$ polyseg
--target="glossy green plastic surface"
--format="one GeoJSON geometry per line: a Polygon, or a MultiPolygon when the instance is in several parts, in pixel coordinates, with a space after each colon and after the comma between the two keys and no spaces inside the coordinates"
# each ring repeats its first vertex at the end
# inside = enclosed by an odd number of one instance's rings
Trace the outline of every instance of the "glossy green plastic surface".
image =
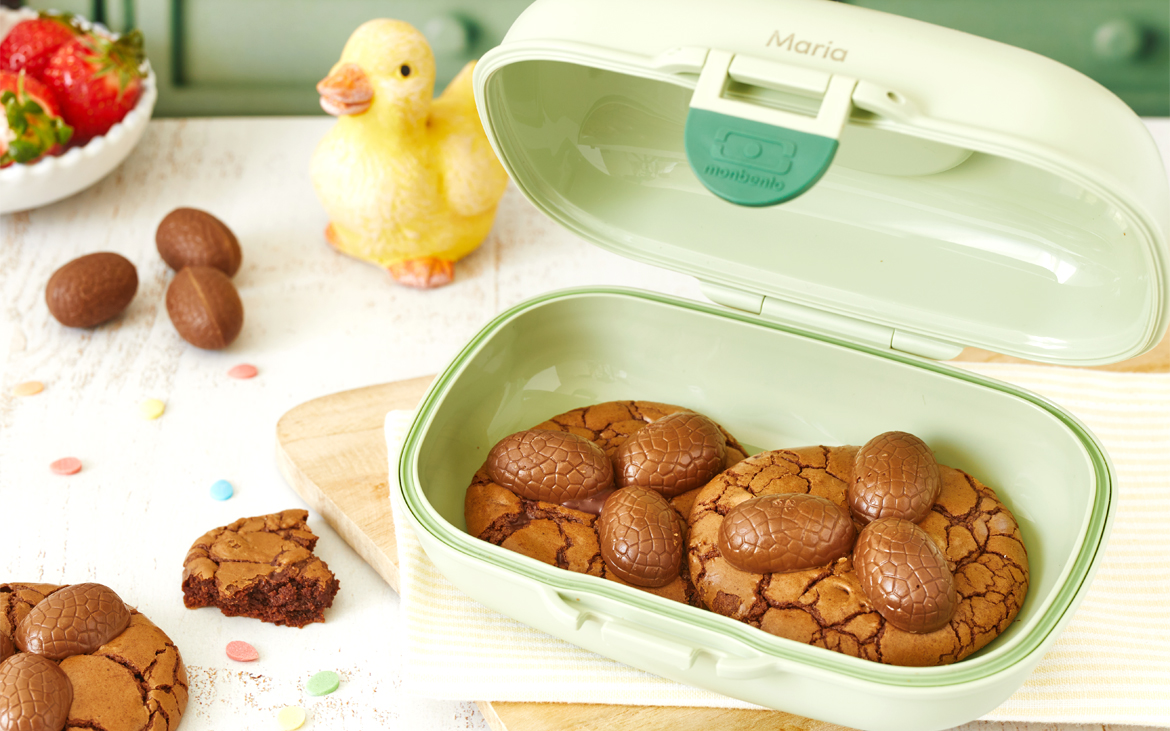
{"type": "MultiPolygon", "coordinates": [[[[1131,220],[1110,203],[1057,174],[1006,157],[918,143],[915,139],[870,125],[867,113],[856,109],[842,134],[836,161],[810,191],[781,205],[748,209],[711,194],[688,164],[685,130],[693,90],[684,85],[557,60],[516,60],[495,70],[486,80],[482,101],[505,166],[521,190],[547,215],[584,238],[621,255],[674,269],[726,288],[782,300],[945,341],[1043,361],[1080,364],[1110,362],[1140,353],[1158,341],[1164,285],[1154,250],[1135,244],[1131,220]],[[938,172],[914,174],[900,160],[939,161],[938,172]],[[878,154],[903,148],[908,154],[878,154]]],[[[741,101],[807,113],[818,101],[733,83],[726,95],[741,101]]]]}
{"type": "Polygon", "coordinates": [[[691,108],[688,113],[684,132],[686,153],[692,171],[705,187],[723,199],[741,206],[758,207],[776,205],[792,199],[806,192],[823,176],[832,162],[838,146],[837,140],[819,135],[768,125],[707,110],[691,108]]]}
{"type": "MultiPolygon", "coordinates": [[[[777,696],[768,678],[778,668],[902,703],[907,697],[924,704],[922,717],[900,728],[944,728],[974,718],[1005,699],[1035,664],[1082,595],[1106,535],[1112,504],[1111,467],[1095,438],[1069,414],[1034,395],[948,366],[871,351],[771,326],[691,302],[631,291],[605,289],[554,293],[523,303],[490,323],[434,382],[406,439],[399,478],[410,519],[431,556],[450,579],[480,601],[579,644],[648,670],[765,705],[824,719],[824,699],[777,696]],[[683,405],[712,416],[753,450],[820,444],[858,444],[885,430],[906,430],[923,437],[943,463],[968,471],[996,490],[1020,523],[1031,565],[1031,588],[1019,617],[1007,631],[984,650],[955,665],[930,668],[890,667],[781,639],[735,621],[595,578],[563,571],[471,537],[464,532],[463,503],[466,487],[492,445],[504,436],[572,408],[613,399],[648,399],[683,405]],[[587,606],[594,617],[637,624],[652,615],[654,627],[670,627],[668,645],[691,652],[692,667],[683,671],[653,654],[610,641],[588,639],[587,606]],[[541,590],[564,621],[518,597],[541,590]]],[[[834,720],[861,728],[880,728],[880,722],[843,712],[834,720]]]]}

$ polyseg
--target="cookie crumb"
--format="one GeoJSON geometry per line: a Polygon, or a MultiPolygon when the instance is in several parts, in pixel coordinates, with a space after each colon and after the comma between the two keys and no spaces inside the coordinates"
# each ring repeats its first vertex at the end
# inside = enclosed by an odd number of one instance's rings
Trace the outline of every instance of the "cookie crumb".
{"type": "Polygon", "coordinates": [[[277,713],[277,719],[282,731],[294,731],[302,726],[306,719],[306,714],[303,708],[292,706],[286,706],[277,713]]]}
{"type": "Polygon", "coordinates": [[[251,662],[256,660],[260,657],[258,651],[249,643],[237,640],[228,643],[226,647],[226,653],[229,659],[239,662],[251,662]]]}
{"type": "Polygon", "coordinates": [[[306,686],[307,692],[313,696],[321,696],[330,694],[338,689],[340,682],[340,677],[336,672],[330,671],[321,671],[312,676],[309,680],[306,686]]]}
{"type": "Polygon", "coordinates": [[[44,389],[44,383],[37,381],[28,381],[16,385],[12,390],[12,394],[19,397],[31,396],[41,393],[44,389]]]}
{"type": "Polygon", "coordinates": [[[230,377],[238,379],[250,379],[254,377],[258,374],[258,370],[254,365],[248,364],[240,364],[231,368],[227,373],[230,377]]]}
{"type": "Polygon", "coordinates": [[[82,463],[78,458],[72,457],[67,457],[54,461],[50,466],[51,471],[60,475],[74,475],[81,471],[82,467],[82,463]]]}
{"type": "Polygon", "coordinates": [[[152,398],[144,401],[140,404],[140,412],[143,418],[150,420],[154,420],[160,417],[165,412],[165,404],[162,400],[152,398]]]}

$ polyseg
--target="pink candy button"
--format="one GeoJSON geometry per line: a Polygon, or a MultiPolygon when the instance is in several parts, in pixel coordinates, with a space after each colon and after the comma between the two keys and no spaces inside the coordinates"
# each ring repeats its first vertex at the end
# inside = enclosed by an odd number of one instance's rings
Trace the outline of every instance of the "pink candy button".
{"type": "Polygon", "coordinates": [[[258,373],[258,369],[254,366],[250,364],[240,364],[233,367],[228,371],[228,375],[233,378],[242,379],[249,379],[255,377],[258,373]]]}
{"type": "Polygon", "coordinates": [[[67,457],[52,462],[50,466],[51,471],[60,475],[71,475],[76,474],[82,470],[82,463],[78,458],[72,457],[67,457]]]}
{"type": "Polygon", "coordinates": [[[259,659],[259,654],[257,650],[247,642],[239,641],[232,641],[227,644],[226,649],[227,656],[231,659],[240,662],[250,662],[259,659]]]}

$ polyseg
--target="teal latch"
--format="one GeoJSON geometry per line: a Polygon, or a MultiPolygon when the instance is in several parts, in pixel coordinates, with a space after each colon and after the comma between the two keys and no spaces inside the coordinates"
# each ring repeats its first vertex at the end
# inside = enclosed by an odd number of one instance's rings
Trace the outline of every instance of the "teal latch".
{"type": "MultiPolygon", "coordinates": [[[[685,150],[694,175],[713,193],[735,204],[755,207],[770,206],[790,200],[809,190],[829,168],[838,148],[838,138],[851,109],[851,95],[857,80],[838,76],[828,79],[822,105],[815,118],[722,97],[734,56],[726,52],[711,50],[708,56],[693,96],[685,127],[685,150]]],[[[762,66],[756,62],[752,68],[758,73],[762,66]]]]}

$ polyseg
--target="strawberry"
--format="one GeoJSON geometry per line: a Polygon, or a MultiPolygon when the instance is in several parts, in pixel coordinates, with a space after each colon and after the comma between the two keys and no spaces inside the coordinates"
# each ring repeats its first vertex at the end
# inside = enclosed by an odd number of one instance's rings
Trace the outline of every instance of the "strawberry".
{"type": "Polygon", "coordinates": [[[95,34],[84,34],[60,47],[51,58],[42,76],[59,101],[66,121],[74,127],[74,144],[84,144],[94,137],[104,134],[136,105],[141,92],[141,79],[145,77],[143,39],[140,31],[134,30],[116,39],[111,39],[95,34]]]}
{"type": "Polygon", "coordinates": [[[39,79],[54,52],[64,44],[74,39],[82,30],[72,14],[56,14],[43,12],[38,17],[23,21],[13,26],[0,43],[0,69],[15,71],[23,70],[30,76],[39,79]]]}
{"type": "Polygon", "coordinates": [[[52,93],[45,85],[21,72],[17,73],[7,70],[0,70],[0,106],[4,113],[4,119],[0,123],[0,168],[16,163],[31,164],[47,154],[57,154],[71,138],[72,129],[64,123],[52,93]]]}

